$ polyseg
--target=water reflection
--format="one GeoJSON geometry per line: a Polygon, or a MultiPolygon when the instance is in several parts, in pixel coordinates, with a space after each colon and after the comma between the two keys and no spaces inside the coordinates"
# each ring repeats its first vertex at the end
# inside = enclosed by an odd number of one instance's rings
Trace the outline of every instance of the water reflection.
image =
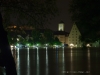
{"type": "Polygon", "coordinates": [[[73,51],[71,47],[71,54],[70,52],[71,56],[70,54],[71,58],[71,70],[70,71],[71,75],[73,75],[72,71],[73,73],[73,51]]]}
{"type": "Polygon", "coordinates": [[[94,73],[92,72],[96,72],[99,74],[95,74],[93,75],[98,75],[100,74],[99,69],[100,71],[100,63],[99,65],[100,61],[100,50],[89,50],[91,49],[86,50],[82,51],[84,50],[70,49],[63,49],[65,48],[57,49],[58,48],[54,49],[49,49],[46,47],[45,49],[41,49],[35,48],[37,49],[32,50],[28,48],[29,49],[21,49],[17,48],[16,50],[12,50],[12,53],[17,63],[16,62],[17,74],[20,75],[81,75],[83,71],[84,75],[91,75],[94,73]],[[16,57],[17,54],[17,59],[16,57]],[[63,70],[63,74],[62,72],[63,70]]]}
{"type": "Polygon", "coordinates": [[[15,61],[16,65],[17,63],[17,49],[15,49],[11,48],[11,52],[15,61]]]}
{"type": "Polygon", "coordinates": [[[48,75],[48,50],[46,46],[46,75],[48,75]]]}
{"type": "Polygon", "coordinates": [[[88,62],[88,69],[87,73],[89,74],[90,75],[90,67],[91,67],[90,64],[90,51],[88,47],[88,54],[87,52],[88,56],[87,54],[88,62]],[[88,72],[89,72],[89,73],[88,73],[88,72]]]}
{"type": "Polygon", "coordinates": [[[29,52],[29,48],[27,48],[27,75],[30,75],[30,61],[29,52]]]}
{"type": "MultiPolygon", "coordinates": [[[[64,50],[64,46],[62,49],[62,71],[66,72],[65,71],[65,57],[64,50]]],[[[63,72],[63,74],[64,74],[64,73],[63,72]]]]}
{"type": "Polygon", "coordinates": [[[58,75],[59,74],[58,71],[59,73],[58,68],[59,68],[58,65],[58,48],[56,48],[56,74],[58,75]]]}
{"type": "Polygon", "coordinates": [[[20,56],[19,52],[20,52],[18,47],[17,49],[17,74],[20,75],[20,56]]]}
{"type": "Polygon", "coordinates": [[[36,70],[37,75],[41,74],[40,73],[39,66],[39,50],[37,46],[37,72],[36,70]]]}

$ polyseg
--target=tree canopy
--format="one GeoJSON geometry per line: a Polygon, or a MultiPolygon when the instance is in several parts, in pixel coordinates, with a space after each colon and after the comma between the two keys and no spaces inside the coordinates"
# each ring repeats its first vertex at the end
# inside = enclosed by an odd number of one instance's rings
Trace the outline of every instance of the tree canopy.
{"type": "Polygon", "coordinates": [[[57,13],[56,0],[1,0],[0,3],[1,6],[0,7],[1,12],[3,16],[4,24],[4,26],[7,26],[13,24],[18,26],[21,25],[30,25],[36,28],[36,27],[40,28],[38,27],[43,27],[45,22],[46,22],[50,19],[54,17],[57,13]]]}
{"type": "MultiPolygon", "coordinates": [[[[23,25],[30,25],[34,27],[35,28],[43,27],[44,23],[44,22],[48,21],[48,19],[55,15],[55,14],[57,11],[56,7],[55,0],[0,0],[0,34],[4,34],[0,37],[0,49],[1,47],[0,51],[2,52],[2,59],[4,60],[0,60],[1,61],[3,62],[3,66],[4,66],[6,71],[6,75],[17,75],[16,68],[16,66],[13,56],[12,57],[10,46],[7,38],[7,34],[4,29],[3,26],[3,24],[5,28],[10,25],[13,24],[18,26],[23,25]],[[2,18],[3,15],[3,20],[2,18]]],[[[9,40],[11,40],[10,38],[9,40]]],[[[0,65],[1,67],[1,63],[0,65]]]]}
{"type": "Polygon", "coordinates": [[[70,7],[69,11],[70,11],[73,22],[75,22],[77,26],[78,26],[81,31],[82,35],[86,38],[88,38],[92,40],[92,41],[96,41],[96,40],[100,39],[100,0],[72,0],[70,4],[70,7]]]}

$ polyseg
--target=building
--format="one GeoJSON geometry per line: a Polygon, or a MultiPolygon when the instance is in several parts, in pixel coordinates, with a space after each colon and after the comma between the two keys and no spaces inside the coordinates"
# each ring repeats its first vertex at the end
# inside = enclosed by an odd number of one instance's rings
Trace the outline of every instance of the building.
{"type": "Polygon", "coordinates": [[[54,36],[58,38],[61,43],[62,41],[62,44],[68,44],[68,37],[69,33],[64,31],[64,22],[60,22],[58,25],[58,31],[56,31],[54,32],[54,36]]]}
{"type": "Polygon", "coordinates": [[[82,44],[80,40],[79,41],[79,36],[80,38],[81,34],[78,28],[75,23],[74,23],[69,34],[68,39],[68,43],[69,47],[81,47],[82,44]]]}
{"type": "Polygon", "coordinates": [[[64,31],[64,22],[60,22],[58,25],[58,31],[55,31],[54,33],[55,37],[57,37],[61,43],[62,42],[64,44],[68,44],[69,47],[81,47],[82,45],[81,40],[80,42],[79,38],[81,35],[81,34],[77,26],[75,25],[77,24],[73,24],[72,28],[71,29],[70,33],[64,31]]]}

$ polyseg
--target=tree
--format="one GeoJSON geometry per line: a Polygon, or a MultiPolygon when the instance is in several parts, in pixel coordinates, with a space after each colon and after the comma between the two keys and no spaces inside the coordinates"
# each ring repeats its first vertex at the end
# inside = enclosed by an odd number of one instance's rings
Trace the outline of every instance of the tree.
{"type": "Polygon", "coordinates": [[[16,33],[14,33],[8,32],[7,35],[8,40],[10,45],[15,45],[17,42],[16,33]]]}
{"type": "Polygon", "coordinates": [[[4,0],[2,0],[1,3],[1,11],[3,14],[4,26],[7,27],[7,26],[12,24],[17,25],[17,27],[18,29],[21,24],[21,26],[24,25],[29,25],[34,27],[35,28],[42,28],[44,27],[44,23],[51,19],[57,14],[57,10],[56,3],[55,4],[56,0],[7,0],[7,2],[4,0]],[[13,19],[15,18],[15,20],[11,20],[13,19]]]}
{"type": "Polygon", "coordinates": [[[33,43],[35,44],[39,43],[41,36],[40,31],[38,29],[34,29],[32,32],[33,43]]]}
{"type": "Polygon", "coordinates": [[[61,43],[57,37],[55,37],[54,40],[54,44],[59,45],[61,45],[61,43]]]}
{"type": "Polygon", "coordinates": [[[77,26],[78,26],[81,31],[82,35],[86,37],[84,38],[88,38],[92,40],[91,41],[99,40],[97,39],[100,38],[100,33],[99,35],[100,29],[100,13],[99,15],[100,11],[100,0],[72,0],[70,4],[70,8],[69,11],[70,11],[73,22],[75,22],[77,26]]]}
{"type": "MultiPolygon", "coordinates": [[[[6,75],[17,75],[17,72],[16,72],[16,65],[15,65],[15,62],[13,57],[11,53],[11,49],[10,49],[10,46],[7,38],[7,32],[4,29],[2,24],[2,15],[0,14],[0,33],[2,36],[0,37],[0,49],[1,49],[1,54],[2,54],[2,60],[0,60],[1,61],[3,62],[3,65],[5,67],[5,70],[6,70],[6,75]],[[2,35],[3,34],[3,35],[2,35]]],[[[1,65],[1,64],[0,65],[1,65]]]]}
{"type": "Polygon", "coordinates": [[[12,24],[18,25],[17,26],[17,28],[20,28],[20,25],[31,25],[35,28],[38,28],[43,27],[44,23],[44,22],[48,21],[48,17],[50,18],[55,15],[56,9],[55,4],[55,0],[0,0],[0,35],[1,33],[2,37],[0,37],[0,46],[3,58],[3,62],[6,69],[6,75],[17,75],[16,70],[15,63],[12,55],[11,52],[9,44],[7,37],[7,34],[5,30],[4,29],[5,28],[12,24]],[[12,21],[11,18],[12,17],[15,16],[16,20],[17,18],[16,22],[14,22],[15,20],[12,21]],[[2,19],[2,15],[3,17],[3,22],[2,19]],[[18,16],[20,17],[17,17],[18,16]],[[4,28],[3,27],[4,25],[4,28]]]}
{"type": "Polygon", "coordinates": [[[54,38],[53,31],[49,29],[34,29],[32,32],[33,43],[37,44],[35,43],[47,44],[45,43],[53,44],[54,40],[54,38]]]}
{"type": "Polygon", "coordinates": [[[45,29],[44,33],[43,34],[45,39],[45,43],[47,43],[52,44],[54,41],[54,36],[53,31],[49,29],[45,29]]]}

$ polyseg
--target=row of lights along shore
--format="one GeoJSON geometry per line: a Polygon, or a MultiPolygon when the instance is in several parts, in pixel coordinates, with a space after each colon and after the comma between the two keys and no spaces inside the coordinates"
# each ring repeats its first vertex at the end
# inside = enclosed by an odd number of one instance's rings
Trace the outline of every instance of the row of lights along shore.
{"type": "MultiPolygon", "coordinates": [[[[71,48],[77,48],[77,45],[71,44],[70,43],[69,47],[64,45],[65,44],[57,45],[56,44],[51,46],[52,45],[46,44],[42,45],[38,44],[31,46],[30,45],[30,44],[23,45],[19,44],[16,45],[10,45],[11,48],[47,48],[45,47],[52,48],[60,48],[64,47],[71,48]]],[[[87,44],[86,47],[91,47],[90,44],[87,44]]],[[[80,47],[81,47],[81,46],[80,45],[80,47]]]]}

